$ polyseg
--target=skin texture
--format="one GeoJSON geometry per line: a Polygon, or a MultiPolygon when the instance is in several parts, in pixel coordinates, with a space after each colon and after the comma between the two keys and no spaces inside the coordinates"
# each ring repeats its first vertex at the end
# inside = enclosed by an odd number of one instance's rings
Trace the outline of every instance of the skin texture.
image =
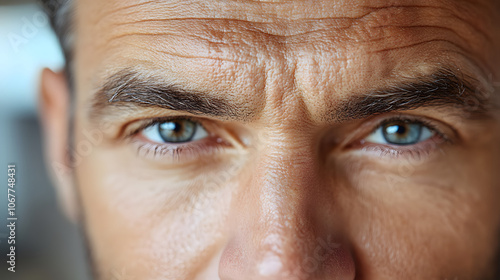
{"type": "Polygon", "coordinates": [[[443,67],[478,81],[478,91],[486,91],[491,104],[495,104],[499,77],[499,10],[494,1],[198,1],[79,0],[75,4],[74,109],[69,108],[69,94],[62,75],[44,71],[40,103],[45,130],[47,153],[66,213],[85,228],[97,279],[493,279],[496,267],[500,219],[500,132],[498,110],[491,109],[489,117],[473,118],[457,107],[419,108],[345,120],[333,118],[337,106],[350,97],[430,74],[443,67]],[[234,103],[240,111],[248,113],[245,119],[199,115],[153,107],[135,106],[105,107],[98,118],[92,114],[98,91],[111,75],[128,68],[142,77],[162,83],[179,85],[201,94],[234,103]],[[156,145],[135,132],[148,118],[188,116],[200,121],[213,138],[199,142],[173,156],[168,152],[154,154],[156,145]],[[362,142],[383,120],[392,116],[409,116],[432,123],[444,136],[422,144],[400,147],[362,142]],[[71,111],[74,122],[73,130],[67,129],[71,111]]]}

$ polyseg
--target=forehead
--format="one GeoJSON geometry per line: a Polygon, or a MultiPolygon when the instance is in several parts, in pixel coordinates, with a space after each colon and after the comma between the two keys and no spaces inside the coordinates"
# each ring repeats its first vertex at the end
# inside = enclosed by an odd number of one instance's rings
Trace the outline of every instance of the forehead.
{"type": "Polygon", "coordinates": [[[295,1],[184,1],[90,0],[77,3],[77,28],[76,63],[77,73],[82,74],[86,84],[99,84],[101,78],[118,69],[133,66],[144,71],[159,73],[172,82],[178,82],[206,92],[223,92],[236,94],[243,99],[242,91],[251,95],[262,93],[264,90],[313,92],[317,95],[328,92],[353,92],[400,77],[423,73],[440,64],[455,65],[468,71],[493,73],[497,59],[495,26],[492,22],[497,12],[491,1],[295,1]],[[290,84],[283,84],[282,80],[290,80],[290,84]]]}

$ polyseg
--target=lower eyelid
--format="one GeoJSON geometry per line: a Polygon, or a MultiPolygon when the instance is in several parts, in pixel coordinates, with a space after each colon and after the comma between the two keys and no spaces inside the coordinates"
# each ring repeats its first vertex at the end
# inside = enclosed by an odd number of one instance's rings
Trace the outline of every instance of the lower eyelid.
{"type": "Polygon", "coordinates": [[[430,156],[433,152],[437,150],[444,144],[450,142],[443,138],[436,132],[432,137],[419,143],[411,145],[399,145],[379,144],[367,142],[368,143],[359,143],[352,145],[349,149],[373,156],[380,157],[397,158],[404,157],[408,159],[421,159],[424,157],[430,156]]]}
{"type": "Polygon", "coordinates": [[[231,147],[228,143],[219,138],[210,136],[207,138],[187,143],[171,144],[166,144],[152,143],[146,140],[134,137],[131,142],[132,146],[136,150],[137,156],[144,158],[148,160],[159,161],[163,163],[171,163],[186,162],[199,159],[203,157],[214,156],[231,147]]]}

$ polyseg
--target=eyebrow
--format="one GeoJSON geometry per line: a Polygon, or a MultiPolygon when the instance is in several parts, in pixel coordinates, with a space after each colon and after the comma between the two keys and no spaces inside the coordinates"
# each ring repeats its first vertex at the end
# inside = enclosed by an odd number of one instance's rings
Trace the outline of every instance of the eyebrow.
{"type": "Polygon", "coordinates": [[[429,108],[436,108],[455,109],[461,113],[464,118],[480,118],[491,117],[490,113],[495,106],[488,97],[491,93],[474,78],[463,74],[458,75],[447,68],[442,68],[427,76],[415,78],[406,82],[400,82],[399,84],[367,93],[355,95],[341,102],[328,116],[338,121],[342,121],[365,118],[369,116],[382,114],[397,111],[404,111],[417,109],[422,107],[429,108]]]}
{"type": "Polygon", "coordinates": [[[177,111],[182,111],[198,115],[245,120],[249,119],[252,113],[248,110],[243,110],[239,104],[229,102],[219,97],[211,96],[201,92],[187,89],[179,85],[173,84],[167,84],[154,77],[147,77],[134,70],[124,69],[107,78],[105,82],[97,91],[94,97],[90,110],[90,115],[91,119],[97,119],[105,115],[109,115],[109,109],[116,108],[128,108],[136,106],[145,107],[153,107],[177,111]]]}
{"type": "MultiPolygon", "coordinates": [[[[488,116],[492,106],[489,101],[488,94],[481,90],[477,80],[465,75],[458,75],[447,69],[440,69],[431,75],[415,78],[409,81],[401,82],[396,85],[366,93],[354,94],[328,110],[324,119],[328,121],[335,121],[339,122],[364,118],[375,115],[397,111],[413,110],[422,107],[457,109],[469,118],[476,118],[488,116]]],[[[149,107],[187,112],[192,114],[244,121],[250,121],[257,113],[253,110],[243,105],[201,92],[186,89],[179,85],[163,83],[156,78],[147,77],[132,69],[124,69],[109,77],[101,87],[97,90],[90,108],[90,119],[98,119],[108,115],[114,115],[109,109],[149,107]]]]}

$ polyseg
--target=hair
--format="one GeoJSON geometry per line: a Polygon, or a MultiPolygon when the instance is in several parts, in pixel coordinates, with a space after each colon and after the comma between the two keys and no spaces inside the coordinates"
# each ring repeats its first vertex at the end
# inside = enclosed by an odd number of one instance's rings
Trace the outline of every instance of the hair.
{"type": "Polygon", "coordinates": [[[68,77],[68,82],[71,86],[71,64],[73,52],[74,37],[73,26],[73,0],[40,0],[43,7],[50,20],[53,29],[57,36],[64,55],[65,61],[66,61],[65,70],[68,77]]]}

